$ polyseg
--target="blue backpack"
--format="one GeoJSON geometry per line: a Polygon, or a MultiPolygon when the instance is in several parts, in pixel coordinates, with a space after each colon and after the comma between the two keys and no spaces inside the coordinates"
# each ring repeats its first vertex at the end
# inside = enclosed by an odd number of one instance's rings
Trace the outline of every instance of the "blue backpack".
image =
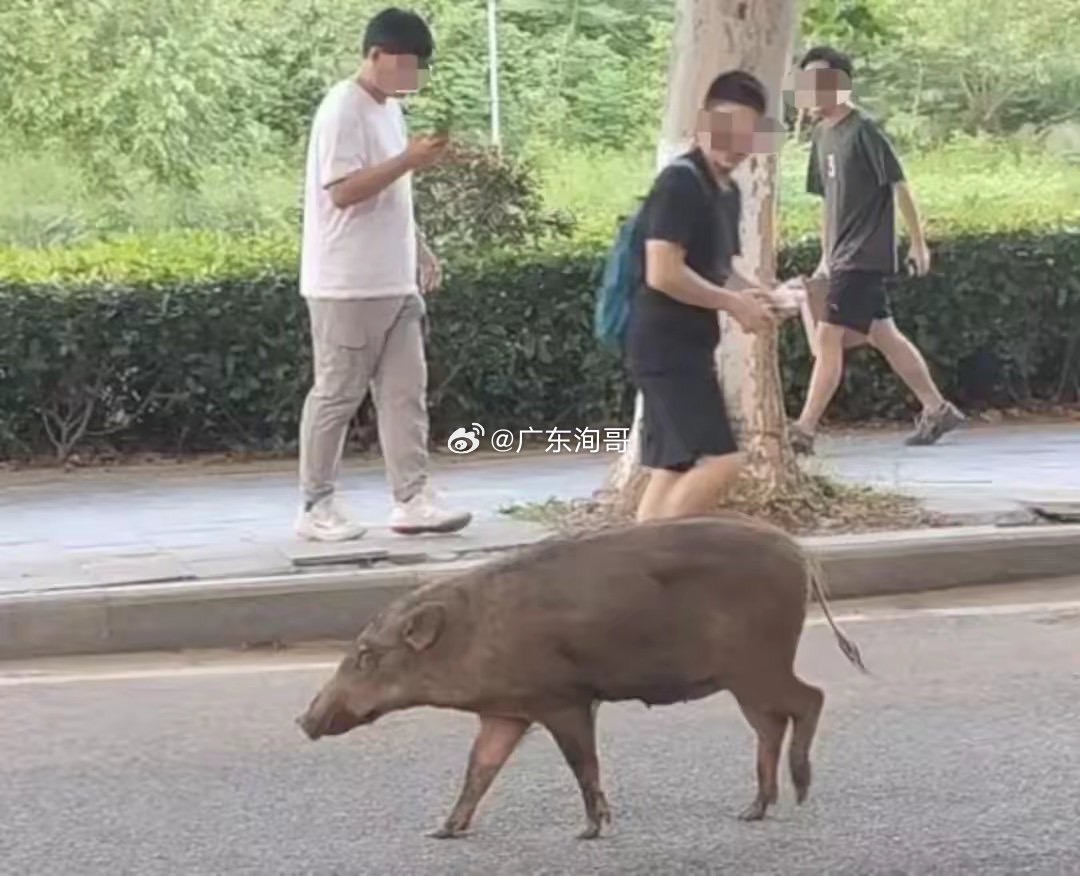
{"type": "MultiPolygon", "coordinates": [[[[603,345],[622,350],[624,342],[632,297],[642,282],[641,270],[644,256],[640,230],[641,206],[619,227],[614,244],[608,256],[597,292],[594,314],[594,335],[603,345]]],[[[700,180],[698,167],[688,158],[680,157],[671,164],[688,166],[700,180]]]]}

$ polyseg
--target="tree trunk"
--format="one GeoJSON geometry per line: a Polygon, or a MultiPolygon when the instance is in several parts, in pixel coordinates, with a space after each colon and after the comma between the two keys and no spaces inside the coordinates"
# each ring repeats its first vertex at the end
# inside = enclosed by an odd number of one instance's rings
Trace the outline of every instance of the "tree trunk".
{"type": "MultiPolygon", "coordinates": [[[[657,155],[657,170],[693,144],[696,116],[710,82],[724,70],[743,69],[758,76],[769,91],[769,116],[783,118],[782,88],[791,57],[796,21],[796,0],[678,0],[665,115],[657,155]]],[[[749,460],[748,474],[771,492],[798,478],[798,469],[788,442],[778,357],[778,331],[754,337],[744,334],[734,321],[720,315],[723,340],[717,352],[717,365],[733,425],[749,460]]],[[[743,215],[740,229],[743,253],[736,265],[745,276],[769,287],[776,279],[777,156],[751,155],[734,174],[743,194],[743,215]]],[[[627,449],[613,468],[607,487],[625,508],[635,505],[644,482],[639,463],[641,405],[639,396],[627,449]]]]}

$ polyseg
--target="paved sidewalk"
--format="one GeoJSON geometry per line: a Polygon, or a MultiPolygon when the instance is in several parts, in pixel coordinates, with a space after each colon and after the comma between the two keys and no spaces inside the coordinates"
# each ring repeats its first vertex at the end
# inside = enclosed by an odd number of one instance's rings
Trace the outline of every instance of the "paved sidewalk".
{"type": "MultiPolygon", "coordinates": [[[[99,472],[0,475],[0,594],[158,581],[288,573],[337,549],[299,544],[290,533],[297,502],[295,463],[263,465],[158,467],[99,472]]],[[[929,508],[970,524],[1024,519],[1023,500],[1080,500],[1080,425],[974,427],[932,448],[906,448],[900,432],[847,434],[825,439],[811,467],[846,481],[880,486],[924,500],[929,508]]],[[[355,544],[354,561],[385,559],[405,563],[503,547],[543,537],[542,529],[506,519],[499,511],[514,504],[589,497],[602,482],[614,458],[606,455],[559,453],[438,462],[434,481],[454,502],[474,510],[476,523],[459,536],[417,539],[395,536],[382,528],[389,510],[387,489],[380,465],[354,466],[344,480],[344,491],[356,514],[373,526],[368,536],[355,544]]]]}

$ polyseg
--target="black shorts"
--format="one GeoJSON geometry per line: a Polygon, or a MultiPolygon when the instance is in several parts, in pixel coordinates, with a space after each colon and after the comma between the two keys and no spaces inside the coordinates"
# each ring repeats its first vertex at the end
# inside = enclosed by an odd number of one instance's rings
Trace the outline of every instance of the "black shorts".
{"type": "Polygon", "coordinates": [[[641,463],[643,467],[683,472],[691,469],[702,457],[728,455],[739,451],[727,414],[722,391],[713,368],[707,363],[693,370],[653,374],[635,374],[634,382],[642,394],[643,408],[641,463]]]}
{"type": "Polygon", "coordinates": [[[890,319],[892,315],[886,283],[889,275],[874,271],[851,270],[834,273],[829,277],[825,323],[846,328],[864,335],[868,334],[872,323],[877,320],[890,319]]]}

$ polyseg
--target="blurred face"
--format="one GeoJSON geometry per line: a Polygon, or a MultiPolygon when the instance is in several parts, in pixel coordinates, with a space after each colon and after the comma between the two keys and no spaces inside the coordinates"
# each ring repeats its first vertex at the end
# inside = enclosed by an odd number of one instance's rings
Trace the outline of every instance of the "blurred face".
{"type": "Polygon", "coordinates": [[[774,120],[769,119],[754,109],[740,104],[728,102],[718,102],[699,112],[697,130],[697,143],[716,168],[723,173],[730,173],[751,154],[773,154],[779,151],[783,138],[783,128],[774,120]]]}
{"type": "Polygon", "coordinates": [[[371,82],[380,91],[390,97],[399,97],[416,92],[426,83],[428,76],[427,63],[423,62],[415,55],[393,54],[377,47],[372,49],[367,58],[370,69],[371,82]]]}
{"type": "Polygon", "coordinates": [[[792,96],[796,108],[808,110],[812,118],[816,120],[831,115],[850,100],[852,89],[850,78],[843,71],[830,68],[826,61],[812,61],[794,75],[794,90],[792,96]]]}

